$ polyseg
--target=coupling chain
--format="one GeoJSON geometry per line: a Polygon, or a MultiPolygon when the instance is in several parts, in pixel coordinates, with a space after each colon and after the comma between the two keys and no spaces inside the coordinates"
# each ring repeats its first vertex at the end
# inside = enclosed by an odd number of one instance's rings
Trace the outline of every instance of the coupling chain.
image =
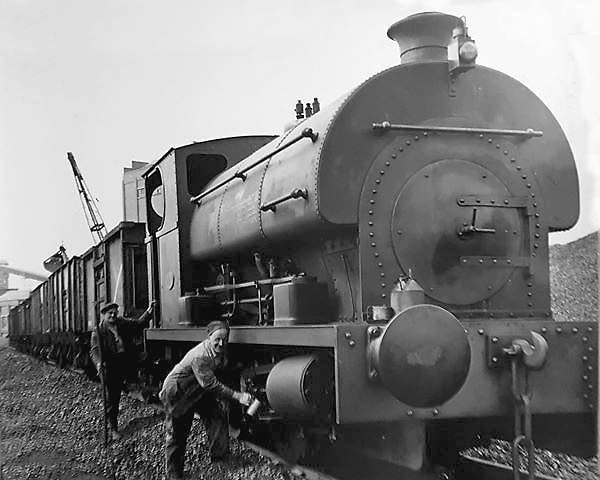
{"type": "Polygon", "coordinates": [[[520,464],[521,456],[519,447],[526,449],[528,453],[527,463],[528,471],[527,480],[535,480],[535,447],[532,435],[532,431],[531,398],[529,389],[528,374],[528,369],[523,360],[523,353],[518,344],[512,346],[504,350],[507,356],[509,356],[511,364],[512,391],[514,406],[514,425],[515,437],[512,443],[512,458],[513,480],[520,480],[520,464]]]}

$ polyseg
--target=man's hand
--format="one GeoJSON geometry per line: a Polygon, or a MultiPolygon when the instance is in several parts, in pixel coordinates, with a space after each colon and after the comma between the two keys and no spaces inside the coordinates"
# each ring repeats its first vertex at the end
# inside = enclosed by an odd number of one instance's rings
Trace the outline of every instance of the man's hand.
{"type": "Polygon", "coordinates": [[[252,403],[252,396],[248,393],[244,392],[240,392],[238,397],[238,401],[241,405],[248,406],[252,403]]]}
{"type": "Polygon", "coordinates": [[[148,313],[152,313],[157,303],[157,301],[156,300],[152,300],[147,310],[148,313]]]}

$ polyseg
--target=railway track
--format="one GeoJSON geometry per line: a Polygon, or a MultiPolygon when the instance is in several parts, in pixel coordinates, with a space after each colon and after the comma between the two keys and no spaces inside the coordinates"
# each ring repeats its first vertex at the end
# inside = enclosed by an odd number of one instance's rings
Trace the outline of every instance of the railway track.
{"type": "MultiPolygon", "coordinates": [[[[514,475],[510,466],[482,459],[472,455],[463,455],[455,473],[451,474],[441,471],[432,473],[428,476],[419,474],[358,455],[356,451],[348,452],[332,448],[312,461],[310,465],[297,464],[288,462],[280,455],[264,447],[250,441],[242,441],[243,445],[265,457],[269,458],[272,462],[283,466],[295,476],[309,480],[362,480],[367,478],[373,480],[514,480],[514,475]]],[[[541,473],[536,473],[535,480],[561,480],[567,478],[582,478],[591,479],[593,476],[551,476],[541,473]]],[[[86,373],[79,369],[69,368],[59,368],[55,361],[43,360],[44,363],[58,370],[67,370],[82,376],[86,373]]],[[[143,396],[131,391],[127,396],[141,402],[145,401],[143,396]]],[[[526,472],[522,470],[520,478],[524,479],[528,478],[526,472]]]]}
{"type": "MultiPolygon", "coordinates": [[[[325,459],[321,465],[310,466],[290,463],[276,453],[252,442],[243,441],[247,447],[268,458],[275,463],[285,465],[294,475],[307,480],[362,480],[366,478],[370,480],[515,480],[514,472],[510,466],[477,458],[469,455],[461,455],[456,472],[439,471],[428,474],[417,473],[388,464],[352,454],[346,455],[340,451],[336,456],[325,459]]],[[[532,479],[537,480],[562,480],[558,477],[545,475],[537,472],[532,479]]],[[[517,479],[529,479],[527,471],[522,469],[517,479]]]]}

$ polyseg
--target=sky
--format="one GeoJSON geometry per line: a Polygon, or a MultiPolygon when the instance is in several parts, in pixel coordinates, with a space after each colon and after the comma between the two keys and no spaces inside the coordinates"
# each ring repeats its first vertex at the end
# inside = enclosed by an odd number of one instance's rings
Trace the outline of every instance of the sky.
{"type": "Polygon", "coordinates": [[[171,147],[212,138],[254,134],[281,134],[284,125],[294,118],[293,109],[298,98],[306,102],[317,96],[324,106],[377,72],[399,63],[398,46],[386,36],[387,27],[408,15],[425,11],[438,11],[464,17],[479,49],[478,63],[504,72],[525,84],[545,102],[565,130],[575,156],[580,179],[581,217],[573,230],[551,235],[551,243],[565,243],[600,229],[600,88],[600,64],[595,60],[600,37],[597,0],[560,1],[556,0],[431,0],[300,1],[268,0],[215,2],[183,0],[172,2],[148,0],[0,0],[0,257],[13,266],[42,272],[42,261],[64,244],[69,255],[82,254],[92,243],[65,152],[72,151],[110,230],[123,216],[121,189],[123,169],[134,161],[154,162],[171,147]]]}

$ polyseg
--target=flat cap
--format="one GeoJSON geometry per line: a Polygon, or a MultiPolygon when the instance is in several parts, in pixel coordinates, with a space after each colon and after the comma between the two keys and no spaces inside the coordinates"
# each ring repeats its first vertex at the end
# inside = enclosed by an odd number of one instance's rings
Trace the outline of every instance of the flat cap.
{"type": "Polygon", "coordinates": [[[114,308],[118,309],[119,307],[119,305],[118,304],[114,302],[111,302],[106,304],[100,309],[100,313],[103,314],[107,311],[114,308]]]}
{"type": "Polygon", "coordinates": [[[228,322],[220,320],[214,320],[216,321],[211,321],[207,326],[207,332],[209,336],[214,332],[221,329],[227,330],[229,333],[230,329],[228,322]]]}

